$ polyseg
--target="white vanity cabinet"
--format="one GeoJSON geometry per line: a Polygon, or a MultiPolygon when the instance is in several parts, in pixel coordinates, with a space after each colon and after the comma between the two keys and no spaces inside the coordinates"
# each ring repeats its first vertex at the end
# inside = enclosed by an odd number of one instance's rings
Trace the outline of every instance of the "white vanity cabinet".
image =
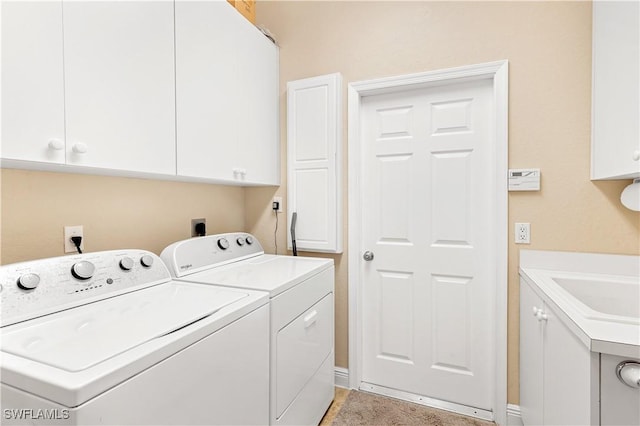
{"type": "Polygon", "coordinates": [[[211,179],[233,183],[279,185],[278,94],[278,52],[276,46],[225,1],[176,1],[176,90],[177,112],[177,175],[185,177],[211,179]]]}
{"type": "Polygon", "coordinates": [[[640,177],[640,126],[638,120],[640,111],[640,1],[593,1],[593,62],[592,121],[592,160],[591,175],[592,179],[619,179],[640,177]]]}
{"type": "Polygon", "coordinates": [[[0,5],[2,18],[1,27],[1,40],[2,88],[1,92],[2,116],[0,156],[5,159],[39,161],[37,162],[64,164],[65,160],[64,105],[62,11],[62,1],[38,2],[11,2],[3,1],[0,5]]]}
{"type": "Polygon", "coordinates": [[[524,425],[583,425],[598,424],[599,420],[599,377],[598,373],[599,361],[598,354],[590,351],[560,319],[553,308],[535,292],[527,282],[521,278],[520,289],[520,402],[521,414],[524,425]]]}

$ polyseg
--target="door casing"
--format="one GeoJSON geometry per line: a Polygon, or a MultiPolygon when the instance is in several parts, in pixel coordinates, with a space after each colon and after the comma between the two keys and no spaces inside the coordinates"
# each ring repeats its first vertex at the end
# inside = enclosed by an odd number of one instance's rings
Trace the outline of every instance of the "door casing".
{"type": "Polygon", "coordinates": [[[495,341],[486,343],[495,345],[494,420],[499,424],[507,424],[507,273],[508,251],[508,211],[507,194],[508,150],[508,60],[493,62],[351,83],[348,87],[348,161],[349,185],[348,192],[349,202],[348,211],[349,225],[348,229],[349,247],[348,263],[349,271],[349,388],[358,389],[362,381],[362,278],[359,265],[364,248],[361,245],[362,230],[359,224],[362,213],[361,160],[361,102],[363,97],[482,79],[492,79],[494,100],[494,128],[493,151],[495,166],[493,177],[494,189],[491,202],[496,206],[494,228],[498,233],[493,253],[496,279],[495,288],[496,322],[494,332],[495,341]]]}

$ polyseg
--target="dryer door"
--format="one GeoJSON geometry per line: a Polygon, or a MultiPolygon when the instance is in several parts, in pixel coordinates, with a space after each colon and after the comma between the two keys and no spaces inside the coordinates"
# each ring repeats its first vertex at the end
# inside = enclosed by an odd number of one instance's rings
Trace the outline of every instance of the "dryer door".
{"type": "Polygon", "coordinates": [[[332,353],[333,339],[333,293],[330,293],[278,332],[276,339],[276,353],[277,363],[276,374],[277,392],[276,397],[277,401],[276,405],[277,409],[276,418],[280,418],[304,387],[317,371],[328,356],[332,353]]]}

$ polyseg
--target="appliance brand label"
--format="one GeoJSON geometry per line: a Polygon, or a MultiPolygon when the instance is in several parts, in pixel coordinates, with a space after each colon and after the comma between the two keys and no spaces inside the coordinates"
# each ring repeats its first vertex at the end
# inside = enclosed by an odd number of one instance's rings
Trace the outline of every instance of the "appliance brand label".
{"type": "Polygon", "coordinates": [[[181,270],[185,270],[190,268],[194,265],[190,264],[185,264],[187,265],[182,265],[179,267],[181,270]]]}

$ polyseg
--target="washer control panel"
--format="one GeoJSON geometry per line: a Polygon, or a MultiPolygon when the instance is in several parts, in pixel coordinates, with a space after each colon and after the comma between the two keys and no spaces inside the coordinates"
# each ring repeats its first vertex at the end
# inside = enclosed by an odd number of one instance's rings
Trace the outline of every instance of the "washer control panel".
{"type": "Polygon", "coordinates": [[[247,233],[238,232],[196,237],[174,243],[163,250],[161,258],[169,268],[172,277],[182,277],[198,271],[264,254],[262,246],[254,236],[247,233]]]}
{"type": "Polygon", "coordinates": [[[119,250],[82,254],[44,259],[0,266],[0,325],[4,326],[51,313],[81,305],[171,280],[169,272],[157,255],[143,250],[119,250]]]}

